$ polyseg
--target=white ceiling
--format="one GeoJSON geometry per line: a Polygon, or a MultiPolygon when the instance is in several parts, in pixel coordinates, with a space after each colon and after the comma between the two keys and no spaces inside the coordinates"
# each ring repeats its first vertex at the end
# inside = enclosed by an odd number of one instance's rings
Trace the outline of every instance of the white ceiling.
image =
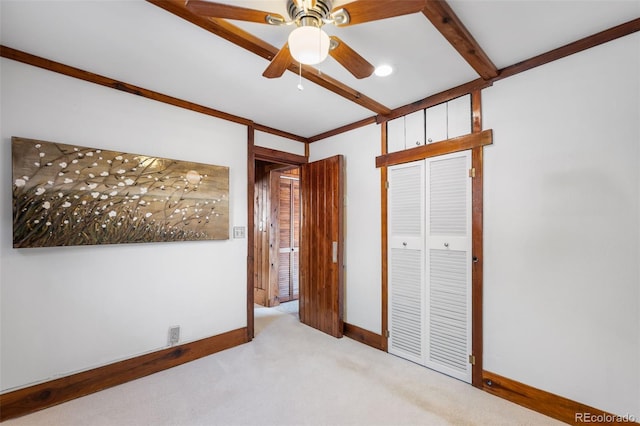
{"type": "MultiPolygon", "coordinates": [[[[279,80],[261,77],[268,61],[143,0],[104,0],[68,1],[0,0],[0,44],[85,70],[252,120],[260,124],[307,138],[377,114],[308,81],[303,81],[304,91],[297,90],[299,75],[287,71],[279,80]]],[[[421,13],[410,15],[341,28],[324,26],[329,34],[338,36],[372,64],[390,63],[396,70],[392,76],[357,80],[331,58],[320,65],[319,70],[391,109],[405,105],[478,78],[476,73],[421,13]]],[[[640,0],[495,0],[448,0],[449,4],[495,65],[500,69],[627,21],[640,17],[640,0]]],[[[278,48],[285,43],[290,28],[235,21],[231,22],[278,48]]],[[[284,9],[286,0],[219,0],[223,2],[287,15],[284,9]]]]}

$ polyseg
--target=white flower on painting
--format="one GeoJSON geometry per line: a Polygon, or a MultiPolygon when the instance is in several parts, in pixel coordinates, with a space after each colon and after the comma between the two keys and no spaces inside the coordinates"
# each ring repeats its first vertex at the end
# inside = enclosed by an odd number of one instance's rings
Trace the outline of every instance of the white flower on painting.
{"type": "Polygon", "coordinates": [[[64,183],[69,184],[67,183],[72,183],[73,181],[73,179],[67,178],[65,178],[64,181],[64,183]]]}
{"type": "Polygon", "coordinates": [[[45,226],[51,226],[51,222],[49,221],[48,220],[45,224],[47,225],[45,226]]]}
{"type": "Polygon", "coordinates": [[[49,201],[45,201],[42,206],[43,208],[48,210],[51,206],[49,201]]]}
{"type": "Polygon", "coordinates": [[[73,159],[72,162],[73,164],[77,164],[78,162],[78,160],[77,159],[73,159]]]}
{"type": "Polygon", "coordinates": [[[117,213],[113,210],[109,212],[108,215],[108,216],[112,218],[116,217],[117,213]]]}
{"type": "Polygon", "coordinates": [[[63,203],[62,206],[63,208],[67,208],[71,206],[71,203],[67,201],[63,203]]]}
{"type": "Polygon", "coordinates": [[[45,189],[41,187],[40,187],[36,189],[36,195],[42,195],[45,191],[45,189]]]}
{"type": "Polygon", "coordinates": [[[132,198],[132,200],[136,200],[140,198],[140,196],[138,195],[134,195],[130,198],[132,198]]]}
{"type": "Polygon", "coordinates": [[[124,158],[123,157],[119,155],[120,156],[116,156],[115,159],[116,160],[120,161],[124,158]]]}
{"type": "Polygon", "coordinates": [[[35,148],[39,149],[40,147],[41,149],[41,143],[40,145],[39,143],[35,145],[35,148]]]}
{"type": "Polygon", "coordinates": [[[82,200],[81,204],[84,205],[88,204],[87,203],[87,201],[86,200],[82,200]]]}
{"type": "Polygon", "coordinates": [[[121,169],[117,170],[118,175],[119,174],[123,174],[126,173],[126,170],[122,169],[121,169]]]}
{"type": "Polygon", "coordinates": [[[140,200],[139,203],[141,205],[145,205],[146,203],[146,201],[144,200],[140,200]]]}
{"type": "Polygon", "coordinates": [[[45,153],[41,153],[43,152],[39,153],[39,157],[41,157],[41,158],[45,156],[45,153]]]}
{"type": "Polygon", "coordinates": [[[94,198],[98,198],[100,194],[99,192],[92,192],[91,195],[94,198]]]}
{"type": "Polygon", "coordinates": [[[59,163],[59,165],[61,168],[65,168],[67,167],[67,163],[66,162],[63,162],[59,163]]]}
{"type": "Polygon", "coordinates": [[[93,152],[87,152],[85,155],[88,157],[92,157],[94,155],[93,152]]]}
{"type": "Polygon", "coordinates": [[[99,199],[104,200],[108,198],[108,195],[104,194],[99,197],[101,198],[99,199]]]}
{"type": "Polygon", "coordinates": [[[40,223],[40,220],[39,219],[35,219],[33,222],[36,224],[40,223]]]}
{"type": "Polygon", "coordinates": [[[113,191],[108,195],[113,196],[115,196],[119,193],[117,191],[113,191]]]}
{"type": "Polygon", "coordinates": [[[91,178],[95,178],[95,175],[93,173],[89,173],[88,176],[91,178]]]}
{"type": "Polygon", "coordinates": [[[96,167],[99,165],[97,164],[99,163],[95,162],[91,164],[91,167],[96,167]]]}
{"type": "Polygon", "coordinates": [[[64,176],[64,172],[60,172],[59,171],[58,176],[64,176]]]}
{"type": "Polygon", "coordinates": [[[88,185],[89,190],[90,189],[94,189],[96,188],[98,184],[96,183],[92,183],[88,185]]]}
{"type": "Polygon", "coordinates": [[[148,218],[152,216],[152,213],[149,212],[145,214],[145,217],[148,218]]]}
{"type": "Polygon", "coordinates": [[[14,183],[16,187],[21,187],[25,186],[26,182],[24,179],[16,179],[14,183]]]}
{"type": "Polygon", "coordinates": [[[39,167],[40,167],[40,163],[38,162],[34,162],[34,166],[39,167]]]}
{"type": "Polygon", "coordinates": [[[116,186],[120,187],[124,187],[126,185],[122,182],[118,182],[118,185],[116,186]]]}
{"type": "Polygon", "coordinates": [[[141,187],[140,190],[140,194],[146,194],[148,190],[148,188],[146,187],[141,187]]]}
{"type": "Polygon", "coordinates": [[[100,176],[107,177],[105,176],[109,176],[109,173],[106,171],[104,171],[100,173],[100,176]]]}
{"type": "Polygon", "coordinates": [[[136,182],[130,178],[127,178],[124,183],[127,185],[131,186],[132,185],[136,182]]]}

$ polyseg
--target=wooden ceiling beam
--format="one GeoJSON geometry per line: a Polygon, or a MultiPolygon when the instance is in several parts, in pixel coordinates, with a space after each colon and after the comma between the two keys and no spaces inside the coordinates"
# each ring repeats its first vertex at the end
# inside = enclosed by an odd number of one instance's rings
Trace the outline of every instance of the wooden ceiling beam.
{"type": "MultiPolygon", "coordinates": [[[[206,30],[270,61],[277,53],[279,49],[271,45],[223,19],[209,18],[196,15],[186,8],[184,0],[146,0],[149,2],[206,30]]],[[[378,114],[389,114],[391,109],[355,90],[311,66],[302,65],[302,77],[344,98],[378,114]]],[[[287,68],[297,74],[300,65],[295,61],[287,68]]]]}
{"type": "Polygon", "coordinates": [[[474,38],[448,4],[443,0],[426,0],[425,7],[422,12],[436,28],[467,62],[484,80],[488,80],[497,77],[499,73],[496,67],[474,38]]]}

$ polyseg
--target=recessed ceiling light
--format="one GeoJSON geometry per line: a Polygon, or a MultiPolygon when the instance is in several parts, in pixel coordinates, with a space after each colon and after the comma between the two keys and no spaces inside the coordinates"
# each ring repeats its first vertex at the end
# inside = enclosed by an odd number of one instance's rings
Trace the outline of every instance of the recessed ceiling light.
{"type": "Polygon", "coordinates": [[[389,65],[385,64],[377,67],[374,72],[376,76],[384,77],[388,76],[393,73],[393,68],[389,65]]]}

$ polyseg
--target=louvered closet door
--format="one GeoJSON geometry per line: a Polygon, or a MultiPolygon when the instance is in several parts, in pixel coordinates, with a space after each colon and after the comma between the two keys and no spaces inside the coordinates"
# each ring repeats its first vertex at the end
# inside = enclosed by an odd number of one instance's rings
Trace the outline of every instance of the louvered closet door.
{"type": "Polygon", "coordinates": [[[471,383],[471,365],[468,358],[471,353],[471,186],[469,172],[471,162],[470,151],[426,159],[427,192],[426,203],[427,218],[426,225],[426,263],[427,291],[426,316],[428,332],[425,366],[467,382],[471,383]]]}
{"type": "Polygon", "coordinates": [[[424,161],[410,163],[391,167],[388,170],[389,192],[388,190],[389,204],[388,232],[389,250],[388,268],[389,326],[390,334],[388,344],[389,352],[423,365],[424,351],[425,320],[424,247],[424,196],[425,190],[424,161]]]}

